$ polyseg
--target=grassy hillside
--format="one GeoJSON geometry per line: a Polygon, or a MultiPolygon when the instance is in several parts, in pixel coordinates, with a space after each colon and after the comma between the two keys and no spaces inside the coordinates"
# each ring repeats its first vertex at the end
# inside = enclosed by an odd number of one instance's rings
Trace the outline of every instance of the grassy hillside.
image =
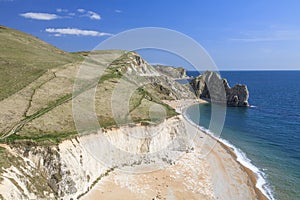
{"type": "MultiPolygon", "coordinates": [[[[73,136],[77,134],[72,113],[72,99],[84,96],[96,85],[97,90],[95,96],[95,100],[96,114],[101,127],[106,128],[121,125],[128,122],[126,119],[130,116],[133,123],[147,123],[153,121],[160,122],[159,113],[150,110],[156,106],[162,106],[166,112],[166,117],[170,117],[176,115],[175,111],[160,100],[165,99],[172,99],[168,92],[160,88],[164,88],[159,84],[154,85],[150,83],[143,86],[137,83],[153,73],[154,69],[136,53],[119,50],[111,50],[87,52],[68,53],[54,47],[30,35],[0,25],[0,143],[12,142],[18,140],[29,140],[39,142],[48,142],[56,144],[65,139],[73,136]],[[136,85],[136,90],[132,95],[129,101],[129,113],[117,123],[112,111],[112,95],[116,89],[124,85],[132,87],[136,85]],[[74,83],[78,71],[81,67],[103,71],[103,75],[91,85],[84,82],[80,91],[74,95],[73,91],[74,83]],[[122,77],[129,71],[135,72],[130,79],[122,77]]],[[[147,80],[155,79],[160,83],[164,82],[158,77],[152,77],[147,80]]]]}
{"type": "Polygon", "coordinates": [[[0,26],[0,96],[0,100],[1,100],[13,94],[35,80],[43,74],[49,69],[80,60],[81,56],[65,52],[55,47],[32,36],[13,29],[2,26],[0,26]]]}
{"type": "MultiPolygon", "coordinates": [[[[124,51],[100,51],[91,53],[92,57],[87,56],[84,63],[78,62],[51,69],[27,86],[21,91],[7,98],[0,102],[0,138],[0,143],[22,140],[29,140],[41,143],[48,142],[57,144],[63,140],[73,136],[77,134],[72,113],[72,99],[77,97],[72,95],[74,82],[78,69],[82,66],[102,70],[106,69],[103,75],[99,80],[95,82],[97,89],[95,97],[96,114],[101,127],[105,128],[117,126],[114,117],[112,113],[111,100],[114,90],[122,84],[133,84],[135,78],[139,79],[138,75],[134,76],[132,80],[124,79],[125,83],[120,83],[122,75],[121,71],[126,65],[131,66],[136,60],[124,59],[124,51]],[[106,68],[110,63],[117,58],[122,58],[118,63],[106,68]]],[[[169,97],[149,84],[142,87],[138,88],[131,97],[129,102],[130,112],[129,114],[135,123],[142,122],[149,122],[151,117],[149,111],[152,106],[163,106],[166,110],[167,118],[176,115],[175,111],[163,103],[160,99],[165,99],[169,97]]],[[[82,90],[79,94],[85,97],[85,93],[90,91],[90,85],[83,84],[82,90]]],[[[152,119],[159,122],[160,118],[152,119]]],[[[141,66],[136,65],[137,69],[141,66]]]]}

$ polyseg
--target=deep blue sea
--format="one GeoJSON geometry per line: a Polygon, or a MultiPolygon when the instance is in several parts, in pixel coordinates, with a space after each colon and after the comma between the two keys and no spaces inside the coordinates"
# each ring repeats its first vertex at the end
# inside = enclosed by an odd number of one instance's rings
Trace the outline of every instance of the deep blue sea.
{"type": "MultiPolygon", "coordinates": [[[[247,84],[250,95],[249,102],[252,106],[248,108],[240,108],[228,107],[227,110],[224,128],[220,137],[226,140],[245,153],[248,159],[263,172],[264,177],[267,181],[275,199],[286,200],[295,200],[300,199],[300,71],[228,71],[220,73],[222,77],[228,80],[231,86],[237,83],[247,84]]],[[[204,105],[195,105],[188,108],[186,112],[187,116],[196,123],[203,127],[208,128],[210,120],[211,104],[204,105]],[[200,106],[200,122],[198,118],[199,116],[195,117],[195,110],[199,111],[200,106]]],[[[188,72],[188,75],[192,75],[196,76],[195,72],[188,72]]]]}

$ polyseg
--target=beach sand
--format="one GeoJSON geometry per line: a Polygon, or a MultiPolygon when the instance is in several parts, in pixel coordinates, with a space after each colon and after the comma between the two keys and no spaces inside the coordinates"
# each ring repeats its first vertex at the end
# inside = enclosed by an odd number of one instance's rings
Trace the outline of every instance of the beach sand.
{"type": "MultiPolygon", "coordinates": [[[[144,174],[135,174],[129,173],[119,170],[113,172],[99,181],[82,199],[98,200],[99,199],[128,199],[132,200],[139,199],[168,199],[172,200],[179,199],[214,199],[230,200],[251,199],[266,199],[259,190],[255,187],[256,179],[255,175],[249,170],[236,161],[236,156],[232,150],[212,137],[203,132],[198,129],[195,139],[195,150],[184,153],[181,157],[176,160],[174,165],[170,165],[164,169],[144,174]]],[[[204,101],[198,100],[181,100],[179,101],[172,101],[164,102],[175,108],[178,112],[182,112],[187,106],[198,103],[204,103],[204,101]]],[[[181,120],[186,120],[183,116],[181,120]]]]}

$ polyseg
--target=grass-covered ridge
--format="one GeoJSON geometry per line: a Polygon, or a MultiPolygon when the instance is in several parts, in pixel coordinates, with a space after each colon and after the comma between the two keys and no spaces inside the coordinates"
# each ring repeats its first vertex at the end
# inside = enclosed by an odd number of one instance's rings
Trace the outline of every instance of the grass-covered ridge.
{"type": "Polygon", "coordinates": [[[83,95],[96,86],[95,101],[96,114],[101,128],[107,128],[121,126],[127,123],[139,123],[148,124],[159,123],[161,119],[150,116],[151,107],[156,106],[161,106],[165,111],[167,118],[177,115],[175,111],[160,100],[165,99],[171,99],[166,93],[150,84],[146,84],[141,87],[137,87],[135,92],[132,95],[129,102],[129,112],[125,119],[116,120],[112,112],[111,102],[113,93],[120,84],[126,84],[130,85],[135,84],[136,80],[145,79],[136,74],[131,77],[125,76],[127,66],[139,68],[139,63],[136,61],[142,59],[137,54],[129,52],[112,50],[112,51],[107,50],[88,53],[84,55],[86,59],[83,63],[79,62],[52,68],[20,92],[17,92],[17,96],[13,98],[9,97],[4,101],[0,101],[0,105],[5,103],[9,105],[16,101],[21,105],[16,105],[5,110],[0,118],[0,126],[2,121],[2,127],[0,127],[0,136],[6,136],[5,139],[0,140],[3,143],[13,143],[17,141],[32,141],[41,144],[57,144],[66,139],[76,137],[77,133],[73,118],[72,107],[72,100],[78,96],[83,95]],[[79,90],[74,93],[73,90],[74,83],[78,69],[86,66],[101,70],[104,70],[102,76],[97,80],[91,80],[83,81],[79,90]],[[10,112],[19,106],[18,112],[18,116],[10,112]],[[9,123],[5,123],[8,118],[14,118],[9,123]],[[125,120],[130,116],[130,121],[125,120]],[[8,117],[4,114],[7,113],[8,117]]]}
{"type": "Polygon", "coordinates": [[[80,60],[81,56],[65,52],[33,36],[4,26],[0,26],[0,96],[0,100],[1,100],[15,93],[34,81],[48,70],[57,67],[80,60]]]}

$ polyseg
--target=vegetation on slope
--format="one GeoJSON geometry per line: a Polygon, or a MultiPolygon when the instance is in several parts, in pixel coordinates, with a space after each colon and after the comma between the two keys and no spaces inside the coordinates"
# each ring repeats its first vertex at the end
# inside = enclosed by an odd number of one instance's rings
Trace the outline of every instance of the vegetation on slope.
{"type": "Polygon", "coordinates": [[[65,52],[32,36],[13,29],[2,26],[0,26],[0,96],[0,100],[1,100],[13,94],[23,88],[30,83],[34,81],[49,69],[80,60],[81,56],[65,52]]]}
{"type": "MultiPolygon", "coordinates": [[[[40,144],[57,144],[66,139],[77,136],[76,128],[73,120],[72,111],[72,99],[81,94],[89,90],[97,83],[97,90],[95,96],[96,100],[95,102],[96,112],[100,126],[103,128],[108,128],[122,125],[131,122],[137,123],[142,122],[145,124],[154,122],[159,123],[162,119],[155,117],[160,115],[152,112],[152,117],[149,111],[152,106],[159,105],[166,111],[166,117],[170,117],[177,114],[174,110],[162,102],[161,99],[169,99],[168,94],[156,89],[150,84],[139,87],[132,95],[129,102],[129,106],[131,121],[120,121],[116,122],[112,112],[111,101],[113,93],[121,80],[129,84],[134,84],[134,80],[130,80],[124,76],[126,64],[131,61],[127,59],[122,60],[118,58],[118,63],[113,63],[107,68],[103,59],[111,56],[112,58],[116,57],[127,58],[123,51],[99,51],[93,53],[91,60],[87,58],[89,66],[93,66],[100,69],[104,67],[105,69],[103,74],[100,78],[98,82],[91,81],[92,85],[84,83],[78,94],[72,95],[74,82],[77,71],[80,65],[78,64],[66,65],[57,69],[53,69],[54,76],[45,74],[39,79],[46,80],[34,85],[34,87],[28,89],[32,92],[27,104],[28,105],[19,121],[9,128],[8,131],[2,132],[2,136],[9,136],[1,141],[7,143],[12,143],[16,141],[34,141],[40,144]],[[60,91],[62,81],[64,84],[64,90],[60,91]]],[[[139,76],[134,77],[139,79],[139,76]]]]}

